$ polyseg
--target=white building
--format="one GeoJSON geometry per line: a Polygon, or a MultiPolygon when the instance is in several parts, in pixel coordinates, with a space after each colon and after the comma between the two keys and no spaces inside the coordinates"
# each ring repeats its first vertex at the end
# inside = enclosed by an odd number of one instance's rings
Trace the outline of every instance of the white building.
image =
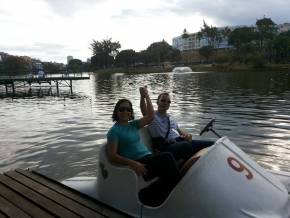
{"type": "Polygon", "coordinates": [[[183,37],[183,35],[173,38],[172,45],[172,47],[177,49],[181,51],[185,51],[198,49],[202,47],[207,45],[206,40],[203,39],[199,40],[196,32],[191,34],[187,34],[187,37],[183,37]]]}
{"type": "MultiPolygon", "coordinates": [[[[183,37],[183,34],[177,37],[174,37],[172,41],[172,47],[177,49],[181,51],[197,50],[204,46],[208,45],[207,39],[204,37],[200,39],[198,37],[198,33],[189,33],[188,32],[187,37],[183,37]]],[[[290,30],[290,23],[283,23],[285,24],[281,24],[277,25],[277,27],[278,33],[285,32],[290,30]]],[[[222,48],[231,48],[232,46],[228,44],[228,40],[225,38],[219,43],[218,48],[224,49],[222,48]]],[[[232,32],[235,28],[245,27],[247,26],[233,26],[231,27],[227,27],[230,28],[232,32]]],[[[222,30],[226,27],[218,27],[218,30],[222,30]]]]}
{"type": "Polygon", "coordinates": [[[73,56],[67,56],[67,63],[68,65],[70,61],[73,60],[73,56]]]}
{"type": "Polygon", "coordinates": [[[290,30],[290,23],[283,23],[285,24],[281,24],[277,25],[278,29],[278,33],[286,32],[290,30]]]}
{"type": "MultiPolygon", "coordinates": [[[[183,37],[183,34],[177,37],[173,38],[172,45],[172,47],[177,49],[181,51],[183,51],[196,50],[208,45],[208,41],[207,38],[203,37],[200,40],[198,37],[198,33],[190,33],[192,34],[187,34],[187,37],[183,37]]],[[[224,39],[219,43],[218,48],[230,48],[233,46],[228,45],[228,43],[227,39],[224,39]]],[[[237,27],[229,27],[231,30],[237,27]]],[[[220,27],[219,30],[226,28],[224,27],[220,27]]]]}

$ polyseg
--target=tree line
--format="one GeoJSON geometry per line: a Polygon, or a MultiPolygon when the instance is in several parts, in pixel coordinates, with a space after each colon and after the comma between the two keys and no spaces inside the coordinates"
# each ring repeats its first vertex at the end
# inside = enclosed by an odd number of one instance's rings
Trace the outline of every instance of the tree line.
{"type": "Polygon", "coordinates": [[[34,71],[34,63],[42,63],[45,73],[58,73],[59,71],[80,72],[90,71],[115,67],[145,67],[155,65],[160,65],[160,63],[169,62],[175,62],[180,61],[181,55],[179,50],[175,49],[164,40],[160,42],[154,42],[145,50],[137,52],[132,49],[123,50],[119,51],[121,44],[117,41],[115,42],[111,39],[105,39],[101,41],[97,41],[93,40],[89,47],[92,52],[90,63],[75,59],[70,60],[67,65],[49,62],[45,62],[25,56],[14,56],[1,52],[0,53],[1,57],[0,66],[0,73],[4,74],[17,73],[25,73],[34,71]]]}
{"type": "MultiPolygon", "coordinates": [[[[244,26],[233,28],[226,27],[220,28],[210,26],[205,22],[197,34],[198,40],[206,40],[206,46],[199,48],[199,54],[208,62],[224,63],[229,62],[231,63],[236,62],[244,64],[253,63],[258,66],[262,66],[266,63],[289,63],[290,53],[290,31],[284,32],[279,32],[275,23],[269,18],[264,18],[257,20],[254,26],[244,26]],[[220,43],[227,42],[229,46],[224,53],[220,53],[220,43]]],[[[121,67],[125,68],[136,67],[160,66],[164,63],[179,63],[182,57],[182,53],[170,45],[164,40],[152,43],[147,49],[137,52],[132,49],[120,50],[121,45],[118,41],[114,41],[110,38],[99,41],[93,40],[89,47],[92,52],[90,63],[75,59],[71,60],[67,65],[49,62],[42,62],[44,69],[47,73],[56,73],[61,70],[67,70],[72,72],[89,71],[114,67],[121,67]]],[[[19,57],[0,52],[1,57],[0,62],[0,73],[23,72],[28,72],[33,70],[33,63],[42,61],[25,56],[19,57]]],[[[185,29],[181,37],[186,38],[190,36],[185,29]]]]}
{"type": "Polygon", "coordinates": [[[232,29],[228,27],[220,29],[216,27],[208,26],[205,22],[198,35],[198,37],[207,39],[207,46],[202,47],[199,51],[202,56],[209,60],[219,48],[220,43],[225,39],[231,47],[228,52],[216,57],[213,61],[220,62],[237,62],[245,64],[251,62],[255,65],[262,66],[266,63],[290,63],[290,31],[284,32],[279,32],[276,24],[269,18],[263,18],[257,20],[254,26],[243,26],[232,29]]]}
{"type": "Polygon", "coordinates": [[[174,48],[170,45],[164,40],[160,42],[155,42],[150,45],[147,49],[137,52],[132,49],[123,50],[119,52],[121,45],[119,42],[112,42],[110,38],[109,40],[97,41],[93,41],[90,47],[93,53],[91,60],[91,67],[94,69],[101,69],[111,67],[126,67],[124,68],[133,67],[159,65],[165,62],[176,62],[180,60],[181,56],[180,51],[174,48]]]}

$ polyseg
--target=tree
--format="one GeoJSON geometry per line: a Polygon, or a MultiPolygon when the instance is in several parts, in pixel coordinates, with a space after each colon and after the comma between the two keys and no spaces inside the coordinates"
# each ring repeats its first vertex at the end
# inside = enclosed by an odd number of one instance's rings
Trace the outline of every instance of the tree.
{"type": "Polygon", "coordinates": [[[272,18],[262,18],[264,19],[257,20],[256,24],[257,30],[257,36],[258,42],[260,49],[264,48],[269,41],[273,40],[274,36],[277,34],[277,30],[276,25],[271,19],[272,18]]]}
{"type": "Polygon", "coordinates": [[[126,50],[123,50],[119,53],[117,55],[115,59],[116,64],[119,66],[128,67],[134,64],[136,61],[137,60],[136,53],[134,50],[130,49],[126,50]]]}
{"type": "Polygon", "coordinates": [[[200,55],[204,56],[206,58],[206,62],[208,62],[210,57],[211,57],[214,51],[214,47],[210,45],[208,46],[204,46],[201,48],[199,50],[200,55]]]}
{"type": "Polygon", "coordinates": [[[81,60],[77,59],[73,59],[71,60],[70,60],[67,66],[68,71],[76,73],[74,72],[83,72],[83,62],[81,60]]]}
{"type": "Polygon", "coordinates": [[[150,56],[150,54],[146,51],[148,50],[143,50],[137,53],[137,62],[142,63],[146,64],[145,65],[149,64],[151,59],[150,56]]]}
{"type": "Polygon", "coordinates": [[[257,20],[256,24],[257,30],[257,42],[259,46],[260,53],[266,57],[267,57],[269,62],[272,60],[273,52],[273,40],[274,38],[277,34],[277,29],[276,24],[270,19],[272,18],[266,18],[264,17],[263,19],[257,20]]]}
{"type": "Polygon", "coordinates": [[[199,40],[203,39],[207,42],[205,46],[203,46],[199,49],[199,53],[206,58],[207,63],[208,61],[213,54],[216,48],[219,48],[219,46],[223,39],[222,33],[220,32],[218,28],[207,25],[207,24],[204,20],[203,22],[203,26],[199,32],[198,32],[197,36],[199,40]]]}
{"type": "Polygon", "coordinates": [[[221,33],[224,38],[228,38],[232,30],[227,26],[225,27],[222,29],[221,28],[221,33]]]}
{"type": "Polygon", "coordinates": [[[64,64],[60,63],[50,62],[43,62],[43,68],[45,73],[60,73],[58,72],[65,69],[65,68],[64,64]]]}
{"type": "Polygon", "coordinates": [[[114,56],[118,54],[118,49],[122,48],[121,47],[120,43],[118,41],[116,42],[112,42],[111,37],[110,39],[104,40],[100,42],[98,41],[93,40],[93,42],[89,45],[91,46],[90,48],[92,51],[93,55],[91,59],[91,64],[97,68],[104,68],[109,67],[113,64],[114,56]]]}
{"type": "Polygon", "coordinates": [[[29,70],[31,63],[31,58],[14,56],[7,56],[6,58],[1,61],[3,61],[2,66],[3,72],[11,74],[10,73],[16,74],[23,73],[27,73],[29,70]]]}
{"type": "Polygon", "coordinates": [[[226,27],[220,30],[220,35],[222,39],[223,40],[228,42],[229,37],[232,31],[231,30],[227,25],[226,27]]]}
{"type": "MultiPolygon", "coordinates": [[[[273,42],[273,45],[275,57],[275,61],[277,62],[281,62],[283,63],[288,61],[290,56],[290,35],[288,37],[287,33],[283,33],[285,34],[281,34],[276,37],[273,42]]],[[[290,33],[290,31],[288,32],[290,33]]]]}
{"type": "Polygon", "coordinates": [[[189,34],[185,28],[183,31],[182,38],[185,39],[189,37],[189,34]]]}
{"type": "Polygon", "coordinates": [[[214,48],[218,48],[221,41],[222,41],[222,37],[220,32],[216,27],[208,26],[204,20],[203,22],[203,26],[199,32],[198,31],[198,36],[199,40],[203,38],[207,41],[207,45],[210,46],[212,46],[214,48]]]}
{"type": "Polygon", "coordinates": [[[97,54],[91,57],[91,68],[94,69],[98,69],[110,67],[112,66],[114,62],[114,58],[111,56],[104,53],[101,53],[97,54]]]}
{"type": "Polygon", "coordinates": [[[246,55],[250,52],[254,51],[255,46],[256,46],[254,41],[256,37],[255,31],[253,27],[240,27],[242,28],[237,28],[232,31],[229,36],[229,44],[233,46],[236,50],[237,55],[240,56],[243,61],[247,60],[246,59],[246,55]]]}
{"type": "Polygon", "coordinates": [[[162,62],[178,60],[176,59],[180,58],[180,52],[173,48],[164,40],[160,42],[158,42],[152,43],[147,49],[147,59],[149,56],[149,61],[155,63],[159,64],[162,62]]]}
{"type": "Polygon", "coordinates": [[[104,53],[108,55],[113,54],[111,53],[117,52],[118,54],[118,49],[122,48],[121,47],[120,43],[118,41],[116,42],[112,42],[110,37],[110,39],[105,40],[105,39],[102,41],[101,42],[93,40],[93,41],[90,48],[93,52],[93,55],[100,54],[100,53],[104,53]]]}

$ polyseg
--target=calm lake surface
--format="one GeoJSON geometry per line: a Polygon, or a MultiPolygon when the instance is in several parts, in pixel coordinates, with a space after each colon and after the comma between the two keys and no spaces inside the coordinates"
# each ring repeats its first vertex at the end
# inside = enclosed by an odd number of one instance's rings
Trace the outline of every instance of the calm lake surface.
{"type": "MultiPolygon", "coordinates": [[[[270,72],[214,73],[194,72],[196,73],[178,74],[165,73],[157,74],[140,74],[136,75],[122,74],[104,75],[92,74],[90,80],[73,82],[74,95],[70,97],[66,96],[69,90],[64,88],[60,89],[63,96],[57,97],[53,95],[47,96],[45,88],[33,91],[43,93],[41,97],[34,97],[0,98],[0,173],[15,168],[31,168],[57,180],[61,180],[76,176],[95,176],[97,172],[98,153],[100,145],[106,141],[106,132],[112,126],[111,115],[114,105],[119,98],[127,97],[133,102],[136,118],[140,116],[138,87],[147,85],[154,103],[159,93],[163,91],[169,91],[173,96],[170,111],[179,122],[179,126],[186,129],[193,134],[194,138],[217,139],[212,133],[205,133],[201,138],[198,133],[211,118],[216,118],[215,129],[219,134],[227,136],[261,165],[268,169],[290,171],[290,72],[270,72]]],[[[6,92],[2,86],[0,92],[6,92]]],[[[53,89],[51,93],[57,93],[53,89]]]]}

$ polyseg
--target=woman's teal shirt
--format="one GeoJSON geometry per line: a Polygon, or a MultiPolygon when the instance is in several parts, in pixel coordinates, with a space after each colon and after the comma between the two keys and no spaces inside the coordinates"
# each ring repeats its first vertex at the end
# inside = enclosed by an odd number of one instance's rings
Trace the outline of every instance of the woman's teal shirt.
{"type": "Polygon", "coordinates": [[[140,141],[139,128],[140,130],[139,124],[139,120],[129,121],[128,125],[126,125],[115,123],[110,129],[107,134],[107,141],[110,143],[115,143],[119,146],[117,150],[118,154],[127,158],[135,160],[139,159],[151,153],[147,147],[140,141]]]}

